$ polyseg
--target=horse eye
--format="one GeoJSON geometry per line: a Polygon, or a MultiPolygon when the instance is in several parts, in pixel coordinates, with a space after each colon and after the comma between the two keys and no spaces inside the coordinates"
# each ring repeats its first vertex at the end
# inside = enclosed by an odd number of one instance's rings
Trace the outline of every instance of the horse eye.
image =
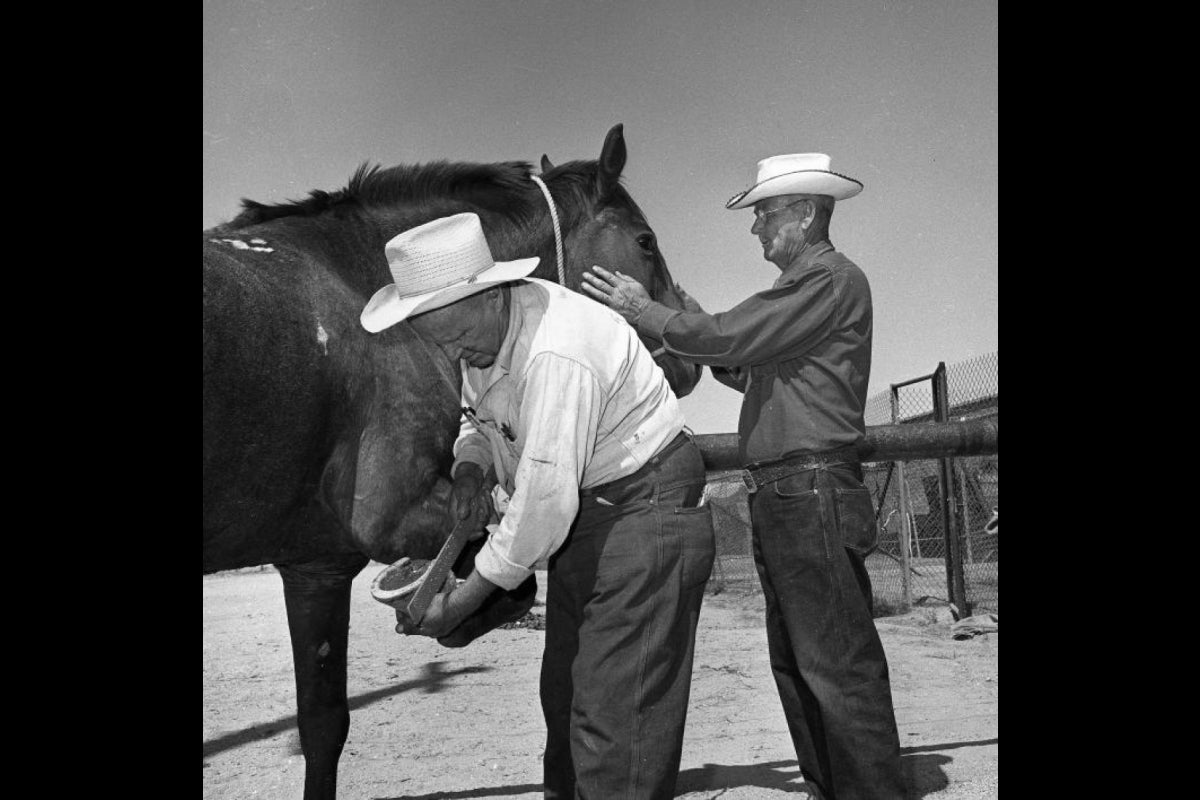
{"type": "Polygon", "coordinates": [[[646,252],[651,254],[654,252],[655,244],[654,234],[646,233],[638,236],[636,240],[639,246],[646,252]]]}

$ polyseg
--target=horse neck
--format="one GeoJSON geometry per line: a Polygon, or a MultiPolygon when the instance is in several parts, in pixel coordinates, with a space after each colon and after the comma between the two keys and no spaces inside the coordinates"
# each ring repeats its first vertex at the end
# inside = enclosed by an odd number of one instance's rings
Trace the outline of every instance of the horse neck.
{"type": "Polygon", "coordinates": [[[574,291],[580,291],[582,269],[575,269],[567,245],[575,228],[595,212],[586,201],[570,192],[555,193],[553,183],[546,181],[554,202],[554,213],[540,189],[536,189],[531,208],[532,221],[520,226],[509,226],[514,258],[539,256],[539,264],[531,276],[560,284],[574,291]],[[558,246],[561,242],[563,263],[559,263],[558,246]]]}
{"type": "MultiPolygon", "coordinates": [[[[531,276],[559,283],[554,229],[549,207],[537,187],[531,184],[532,195],[512,199],[514,203],[522,203],[530,212],[518,219],[465,201],[451,201],[391,206],[385,209],[373,209],[371,213],[377,233],[378,251],[381,259],[385,242],[400,232],[440,217],[457,213],[472,212],[478,215],[486,232],[493,258],[497,261],[508,261],[538,256],[539,264],[531,276]]],[[[562,208],[558,207],[560,222],[565,222],[562,208]]],[[[561,233],[565,241],[568,230],[562,229],[561,233]]],[[[579,289],[577,279],[570,288],[579,289]]]]}
{"type": "Polygon", "coordinates": [[[502,216],[464,203],[444,203],[435,201],[366,208],[353,213],[283,217],[243,229],[239,232],[284,239],[296,248],[320,259],[348,285],[366,298],[392,281],[385,255],[386,242],[401,232],[450,214],[472,211],[479,214],[491,241],[494,259],[503,261],[540,255],[539,272],[547,264],[547,239],[549,273],[533,275],[553,280],[555,271],[553,233],[547,212],[544,226],[540,217],[529,225],[516,225],[502,216]]]}

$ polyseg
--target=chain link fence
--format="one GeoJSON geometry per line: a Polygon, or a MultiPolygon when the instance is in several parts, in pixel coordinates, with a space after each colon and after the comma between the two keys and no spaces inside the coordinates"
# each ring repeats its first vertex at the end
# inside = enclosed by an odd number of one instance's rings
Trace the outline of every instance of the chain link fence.
{"type": "MultiPolygon", "coordinates": [[[[958,541],[966,599],[972,613],[985,610],[998,611],[998,455],[949,459],[949,511],[944,503],[940,460],[864,463],[864,482],[873,495],[880,534],[878,545],[865,561],[872,581],[877,616],[904,611],[915,605],[946,604],[951,601],[946,529],[947,514],[958,541]]],[[[746,490],[737,471],[709,473],[705,499],[711,510],[718,547],[709,591],[738,586],[761,592],[751,551],[751,528],[746,490]]],[[[947,418],[954,421],[998,414],[998,352],[946,366],[947,418]]],[[[868,426],[933,421],[935,417],[935,374],[898,384],[868,399],[865,416],[868,426]]]]}
{"type": "Polygon", "coordinates": [[[731,587],[738,587],[761,591],[758,577],[752,554],[751,527],[747,490],[738,471],[708,473],[704,501],[710,508],[716,540],[716,556],[709,585],[709,591],[718,592],[731,587]]]}

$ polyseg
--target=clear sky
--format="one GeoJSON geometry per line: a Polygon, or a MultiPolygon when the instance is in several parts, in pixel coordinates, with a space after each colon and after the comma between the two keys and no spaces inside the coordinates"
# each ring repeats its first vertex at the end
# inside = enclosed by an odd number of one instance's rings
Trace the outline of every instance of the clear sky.
{"type": "MultiPolygon", "coordinates": [[[[310,0],[204,0],[204,228],[236,215],[242,196],[267,203],[300,198],[313,189],[339,190],[363,160],[388,166],[440,159],[482,161],[597,158],[606,131],[621,121],[629,152],[624,182],[650,220],[675,279],[709,311],[726,310],[779,275],[750,233],[751,211],[726,211],[723,203],[751,184],[757,160],[781,153],[826,152],[834,169],[864,182],[863,193],[837,205],[829,232],[835,246],[862,267],[871,281],[875,315],[871,394],[947,363],[998,350],[998,15],[995,1],[717,0],[405,0],[366,2],[310,0]]],[[[701,433],[734,432],[741,396],[707,376],[682,405],[691,427],[701,433]]]]}

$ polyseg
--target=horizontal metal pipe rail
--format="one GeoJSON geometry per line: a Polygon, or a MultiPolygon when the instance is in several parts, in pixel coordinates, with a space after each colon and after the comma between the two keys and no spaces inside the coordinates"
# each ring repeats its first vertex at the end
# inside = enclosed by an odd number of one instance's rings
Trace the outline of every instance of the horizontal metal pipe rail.
{"type": "MultiPolygon", "coordinates": [[[[953,422],[933,422],[870,426],[866,427],[866,436],[857,451],[862,461],[897,461],[998,454],[998,414],[987,417],[953,422]]],[[[739,462],[737,434],[697,434],[694,439],[701,450],[707,471],[739,470],[744,466],[739,462]]]]}

